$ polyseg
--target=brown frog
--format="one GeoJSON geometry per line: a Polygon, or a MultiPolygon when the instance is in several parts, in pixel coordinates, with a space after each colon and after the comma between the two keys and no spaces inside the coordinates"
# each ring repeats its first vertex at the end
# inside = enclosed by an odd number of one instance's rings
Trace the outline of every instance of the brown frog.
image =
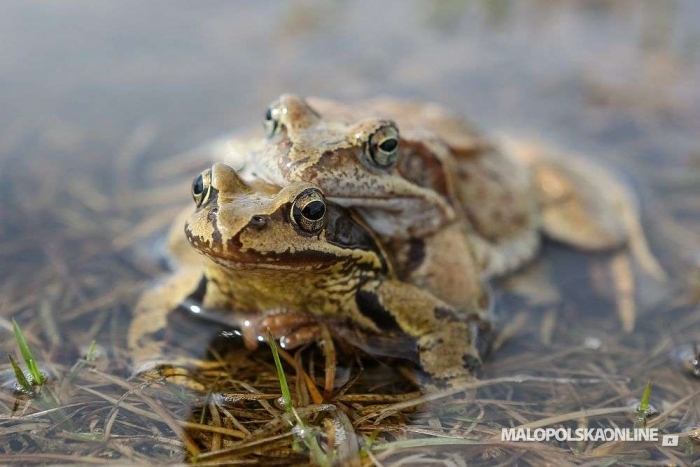
{"type": "Polygon", "coordinates": [[[217,163],[194,180],[192,192],[197,208],[185,224],[186,238],[203,257],[200,261],[189,264],[160,287],[147,293],[138,305],[129,334],[129,346],[136,357],[137,372],[163,361],[158,336],[166,326],[169,312],[186,303],[189,310],[198,313],[213,309],[219,314],[243,312],[251,316],[301,315],[343,322],[366,333],[381,336],[408,336],[414,340],[419,363],[438,385],[471,378],[480,361],[476,345],[478,328],[489,326],[482,318],[485,310],[473,309],[458,314],[450,305],[417,286],[397,279],[381,245],[371,230],[351,211],[328,201],[316,185],[306,182],[291,183],[280,189],[268,184],[246,184],[228,165],[217,163]]]}
{"type": "Polygon", "coordinates": [[[354,209],[384,241],[402,279],[418,284],[459,308],[470,308],[485,298],[479,275],[488,278],[513,270],[535,256],[540,242],[540,232],[580,248],[596,250],[615,248],[632,236],[638,256],[652,273],[661,271],[646,247],[631,194],[624,185],[603,170],[575,158],[558,158],[510,145],[508,153],[490,142],[462,119],[437,106],[383,98],[348,107],[332,101],[284,95],[266,111],[267,138],[239,138],[218,147],[215,155],[232,164],[246,181],[260,180],[281,186],[301,180],[317,183],[332,201],[354,209]]]}

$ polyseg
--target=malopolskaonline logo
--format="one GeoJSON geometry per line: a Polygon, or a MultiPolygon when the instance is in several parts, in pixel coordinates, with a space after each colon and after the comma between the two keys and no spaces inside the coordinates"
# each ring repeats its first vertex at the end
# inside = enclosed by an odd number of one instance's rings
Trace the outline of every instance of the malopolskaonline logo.
{"type": "Polygon", "coordinates": [[[633,429],[625,428],[578,428],[574,429],[561,427],[563,428],[538,428],[534,429],[526,428],[502,428],[501,441],[547,442],[551,441],[586,442],[604,442],[619,441],[623,442],[640,441],[659,441],[659,435],[658,428],[633,429]]]}

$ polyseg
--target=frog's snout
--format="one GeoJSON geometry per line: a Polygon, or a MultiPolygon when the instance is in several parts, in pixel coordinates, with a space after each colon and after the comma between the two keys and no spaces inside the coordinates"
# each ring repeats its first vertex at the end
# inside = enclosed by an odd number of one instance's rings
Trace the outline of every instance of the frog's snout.
{"type": "Polygon", "coordinates": [[[211,171],[212,175],[212,185],[220,192],[228,194],[242,194],[253,193],[253,191],[249,185],[243,181],[243,180],[231,166],[223,163],[215,163],[212,167],[211,171]]]}

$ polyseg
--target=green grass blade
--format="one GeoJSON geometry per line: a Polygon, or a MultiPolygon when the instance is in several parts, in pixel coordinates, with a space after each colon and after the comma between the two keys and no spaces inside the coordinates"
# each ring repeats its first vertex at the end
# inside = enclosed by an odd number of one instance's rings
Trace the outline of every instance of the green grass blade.
{"type": "Polygon", "coordinates": [[[33,393],[33,388],[31,384],[27,379],[24,373],[15,360],[12,355],[8,354],[9,359],[14,371],[17,380],[19,384],[24,391],[28,393],[33,393]]]}
{"type": "Polygon", "coordinates": [[[646,426],[648,412],[652,386],[652,382],[653,381],[649,380],[646,386],[640,403],[637,409],[637,417],[634,424],[634,428],[642,428],[646,426]]]}
{"type": "Polygon", "coordinates": [[[268,329],[268,342],[272,350],[274,360],[281,388],[282,396],[286,412],[292,412],[292,402],[291,395],[283,368],[281,362],[275,339],[272,333],[268,329]]]}
{"type": "Polygon", "coordinates": [[[44,378],[36,363],[36,361],[17,322],[13,318],[13,330],[19,349],[31,376],[36,384],[41,385],[44,383],[44,378]]]}
{"type": "Polygon", "coordinates": [[[86,356],[85,360],[88,362],[94,362],[97,358],[97,343],[94,339],[91,343],[86,356]]]}
{"type": "Polygon", "coordinates": [[[365,458],[371,450],[377,438],[381,431],[379,428],[373,431],[369,436],[365,438],[364,446],[360,449],[360,455],[365,458]]]}
{"type": "Polygon", "coordinates": [[[272,333],[268,329],[268,334],[267,339],[272,351],[278,377],[280,384],[284,406],[287,413],[292,413],[303,434],[302,438],[311,455],[312,462],[316,465],[325,466],[330,466],[333,464],[332,459],[324,454],[317,440],[314,436],[293,407],[291,395],[279,354],[277,347],[276,341],[272,333]]]}
{"type": "Polygon", "coordinates": [[[13,330],[15,338],[22,356],[25,362],[34,359],[33,355],[30,350],[22,332],[18,324],[14,318],[12,320],[13,326],[13,330]]]}

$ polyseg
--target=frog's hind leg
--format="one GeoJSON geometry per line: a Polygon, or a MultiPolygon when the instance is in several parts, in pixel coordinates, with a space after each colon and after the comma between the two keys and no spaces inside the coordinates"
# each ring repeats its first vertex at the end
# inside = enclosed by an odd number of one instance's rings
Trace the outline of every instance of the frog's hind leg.
{"type": "Polygon", "coordinates": [[[478,349],[479,329],[486,329],[491,325],[483,318],[484,313],[476,310],[467,317],[460,316],[447,304],[426,291],[407,283],[390,281],[366,283],[358,293],[357,302],[362,314],[383,332],[404,334],[416,339],[419,361],[423,370],[431,376],[436,387],[446,386],[473,379],[481,366],[481,359],[478,349]]]}
{"type": "Polygon", "coordinates": [[[541,227],[544,233],[551,238],[584,250],[598,251],[617,248],[625,244],[629,246],[632,255],[646,273],[659,280],[665,280],[666,274],[649,248],[641,223],[638,203],[635,195],[627,185],[608,171],[583,158],[570,155],[562,156],[556,151],[528,141],[509,139],[503,142],[509,152],[531,169],[535,189],[541,205],[541,227]]]}

